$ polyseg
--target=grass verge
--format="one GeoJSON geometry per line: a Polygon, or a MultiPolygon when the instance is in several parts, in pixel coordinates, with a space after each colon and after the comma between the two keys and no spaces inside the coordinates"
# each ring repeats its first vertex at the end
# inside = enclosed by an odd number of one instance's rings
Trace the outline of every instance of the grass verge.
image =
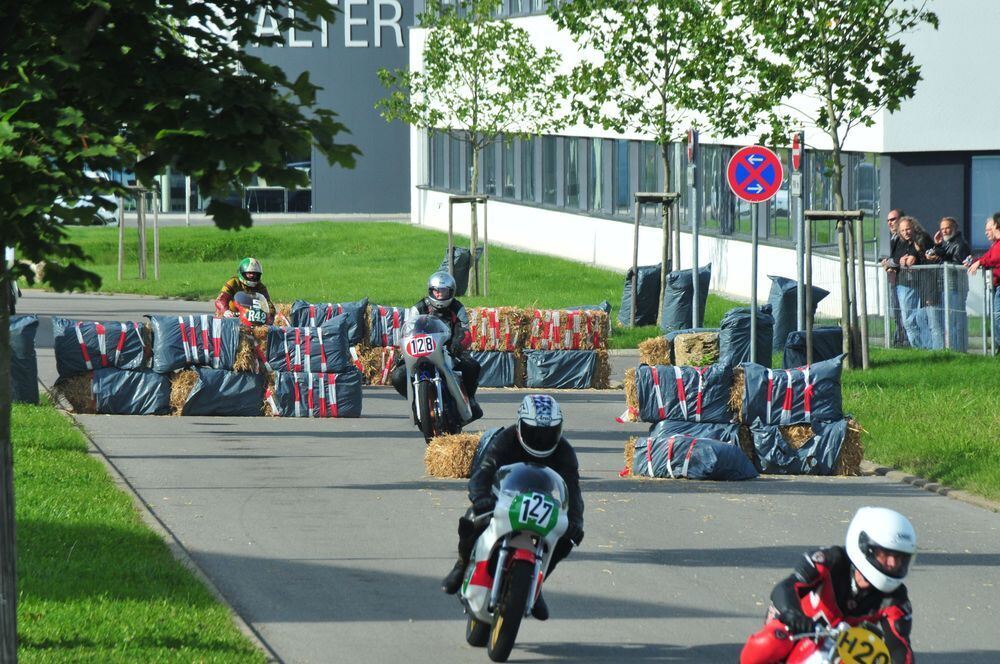
{"type": "Polygon", "coordinates": [[[1000,411],[997,407],[995,384],[999,364],[996,359],[945,352],[872,349],[872,370],[845,372],[843,381],[844,409],[855,416],[869,434],[864,437],[866,458],[957,488],[968,490],[991,499],[1000,500],[1000,446],[997,441],[1000,430],[1000,411]]]}
{"type": "Polygon", "coordinates": [[[17,405],[13,407],[12,436],[14,444],[17,542],[19,657],[21,662],[265,662],[265,657],[234,627],[227,608],[217,602],[203,585],[173,558],[163,541],[142,523],[129,497],[117,490],[101,462],[87,455],[87,443],[81,432],[51,406],[17,405]]]}
{"type": "MultiPolygon", "coordinates": [[[[70,240],[79,243],[93,261],[88,267],[103,277],[102,291],[207,299],[214,298],[243,255],[255,255],[263,261],[265,280],[274,301],[352,301],[366,296],[380,304],[409,307],[425,290],[427,277],[438,267],[447,250],[447,234],[399,223],[338,223],[314,222],[254,227],[237,232],[222,231],[212,227],[169,227],[161,230],[161,280],[137,279],[137,252],[131,228],[126,254],[126,279],[117,281],[117,228],[81,227],[70,229],[70,240]]],[[[490,250],[490,297],[461,297],[466,306],[560,307],[611,302],[616,316],[621,297],[624,277],[619,273],[553,257],[494,247],[490,250]]],[[[616,330],[612,347],[635,347],[638,342],[659,334],[655,325],[631,330],[616,330]]],[[[706,326],[717,326],[723,313],[736,303],[710,294],[705,316],[706,326]]]]}

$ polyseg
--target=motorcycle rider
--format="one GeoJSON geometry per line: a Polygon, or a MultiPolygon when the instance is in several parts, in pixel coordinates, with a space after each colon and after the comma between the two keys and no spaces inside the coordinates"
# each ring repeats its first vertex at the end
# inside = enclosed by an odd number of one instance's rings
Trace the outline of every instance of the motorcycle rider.
{"type": "Polygon", "coordinates": [[[772,603],[764,628],[749,637],[741,654],[740,664],[766,664],[784,662],[795,646],[789,635],[812,632],[816,622],[825,622],[833,626],[843,620],[853,626],[865,622],[880,626],[894,664],[912,664],[914,658],[910,643],[912,611],[904,581],[916,549],[916,534],[910,522],[900,514],[887,508],[861,507],[848,526],[845,547],[835,546],[805,554],[792,575],[777,584],[771,594],[772,603]]]}
{"type": "MultiPolygon", "coordinates": [[[[445,322],[451,330],[451,338],[448,345],[454,368],[461,372],[463,385],[469,400],[474,421],[482,417],[482,410],[475,398],[481,366],[466,350],[471,340],[468,317],[465,307],[455,298],[456,286],[454,278],[446,271],[437,271],[429,277],[427,288],[427,295],[407,311],[407,319],[419,315],[429,315],[434,316],[445,322]]],[[[405,365],[400,355],[397,359],[391,374],[391,382],[399,394],[405,397],[407,393],[407,379],[405,365]]]]}
{"type": "MultiPolygon", "coordinates": [[[[576,455],[571,445],[562,434],[563,417],[559,404],[549,395],[527,395],[518,408],[516,423],[499,432],[491,441],[478,466],[473,469],[468,485],[468,494],[472,505],[458,523],[458,561],[442,582],[442,589],[449,594],[455,594],[459,589],[477,538],[487,526],[486,520],[477,525],[474,520],[480,515],[492,513],[496,501],[492,488],[495,474],[501,467],[518,462],[528,462],[547,466],[559,474],[567,484],[569,508],[567,529],[556,545],[551,555],[546,579],[550,577],[559,561],[566,557],[574,545],[578,546],[584,539],[583,522],[584,505],[579,482],[579,469],[576,455]]],[[[539,594],[531,613],[537,620],[546,620],[550,615],[543,597],[539,594]]]]}
{"type": "Polygon", "coordinates": [[[233,299],[238,292],[244,291],[252,295],[260,293],[266,299],[273,313],[275,309],[265,285],[261,282],[262,272],[262,266],[256,258],[250,257],[244,257],[238,266],[236,276],[228,280],[223,286],[215,302],[216,316],[221,317],[233,317],[237,315],[237,310],[233,299]]]}

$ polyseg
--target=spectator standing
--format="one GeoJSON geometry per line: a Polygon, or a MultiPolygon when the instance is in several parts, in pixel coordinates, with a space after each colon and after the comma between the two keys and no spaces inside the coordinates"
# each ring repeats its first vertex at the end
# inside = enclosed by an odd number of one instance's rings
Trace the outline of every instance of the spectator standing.
{"type": "Polygon", "coordinates": [[[919,253],[912,276],[918,292],[920,302],[916,320],[921,333],[921,348],[938,350],[945,348],[944,322],[941,304],[943,286],[940,269],[933,266],[932,255],[933,239],[916,218],[910,217],[913,227],[913,242],[919,253]]]}
{"type": "Polygon", "coordinates": [[[897,228],[897,223],[905,214],[901,208],[893,208],[887,215],[886,219],[889,235],[889,258],[884,258],[881,262],[887,274],[890,305],[895,324],[893,347],[905,347],[909,345],[906,335],[896,290],[898,266],[890,266],[891,257],[895,252],[899,239],[897,228]]]}
{"type": "Polygon", "coordinates": [[[930,339],[922,320],[921,307],[920,278],[916,270],[912,269],[925,261],[923,248],[916,242],[917,230],[916,219],[905,215],[896,222],[899,235],[894,252],[890,259],[890,265],[895,264],[898,268],[896,291],[900,307],[902,321],[912,348],[930,348],[930,339]]]}
{"type": "Polygon", "coordinates": [[[1000,211],[987,218],[985,225],[986,239],[992,243],[989,249],[969,266],[968,275],[975,275],[980,268],[988,268],[993,270],[993,342],[995,350],[1000,348],[997,336],[1000,331],[1000,211]]]}
{"type": "Polygon", "coordinates": [[[971,257],[971,248],[959,229],[957,219],[950,217],[943,217],[939,223],[939,229],[934,236],[934,245],[927,253],[929,261],[942,264],[942,283],[947,324],[946,331],[947,345],[949,349],[965,352],[968,346],[968,327],[966,306],[968,293],[968,276],[963,269],[955,266],[964,266],[971,257]]]}

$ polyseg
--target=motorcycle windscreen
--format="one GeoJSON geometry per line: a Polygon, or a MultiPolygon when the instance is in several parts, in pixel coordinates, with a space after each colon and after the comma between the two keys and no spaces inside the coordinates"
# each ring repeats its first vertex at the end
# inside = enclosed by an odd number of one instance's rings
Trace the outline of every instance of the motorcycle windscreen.
{"type": "Polygon", "coordinates": [[[239,305],[246,308],[254,308],[255,303],[258,303],[260,309],[269,312],[270,308],[266,299],[262,294],[253,294],[243,291],[238,291],[234,297],[234,301],[239,305]]]}
{"type": "Polygon", "coordinates": [[[401,336],[405,337],[417,334],[442,334],[449,335],[451,331],[447,324],[437,317],[428,315],[420,315],[406,321],[403,326],[401,336]]]}
{"type": "Polygon", "coordinates": [[[494,478],[494,488],[496,493],[504,493],[512,495],[528,492],[536,492],[548,494],[556,498],[565,507],[568,493],[564,481],[545,467],[536,464],[518,463],[501,467],[494,478]]]}

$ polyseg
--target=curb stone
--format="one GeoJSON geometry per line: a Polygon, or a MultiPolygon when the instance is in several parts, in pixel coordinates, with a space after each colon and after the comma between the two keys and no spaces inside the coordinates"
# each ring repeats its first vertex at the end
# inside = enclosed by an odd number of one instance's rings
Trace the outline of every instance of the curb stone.
{"type": "Polygon", "coordinates": [[[153,513],[151,508],[138,494],[113,463],[96,444],[86,429],[72,414],[64,410],[57,408],[84,436],[88,443],[88,454],[101,462],[106,469],[117,488],[130,497],[143,522],[162,539],[175,559],[190,572],[209,592],[218,601],[228,609],[232,621],[237,628],[265,657],[268,664],[281,664],[282,660],[263,639],[259,632],[252,627],[226,598],[215,584],[196,563],[186,548],[166,525],[153,513]]]}
{"type": "Polygon", "coordinates": [[[895,469],[864,460],[861,465],[862,474],[882,476],[894,481],[911,484],[916,487],[993,512],[1000,513],[1000,503],[965,491],[956,489],[895,469]]]}

